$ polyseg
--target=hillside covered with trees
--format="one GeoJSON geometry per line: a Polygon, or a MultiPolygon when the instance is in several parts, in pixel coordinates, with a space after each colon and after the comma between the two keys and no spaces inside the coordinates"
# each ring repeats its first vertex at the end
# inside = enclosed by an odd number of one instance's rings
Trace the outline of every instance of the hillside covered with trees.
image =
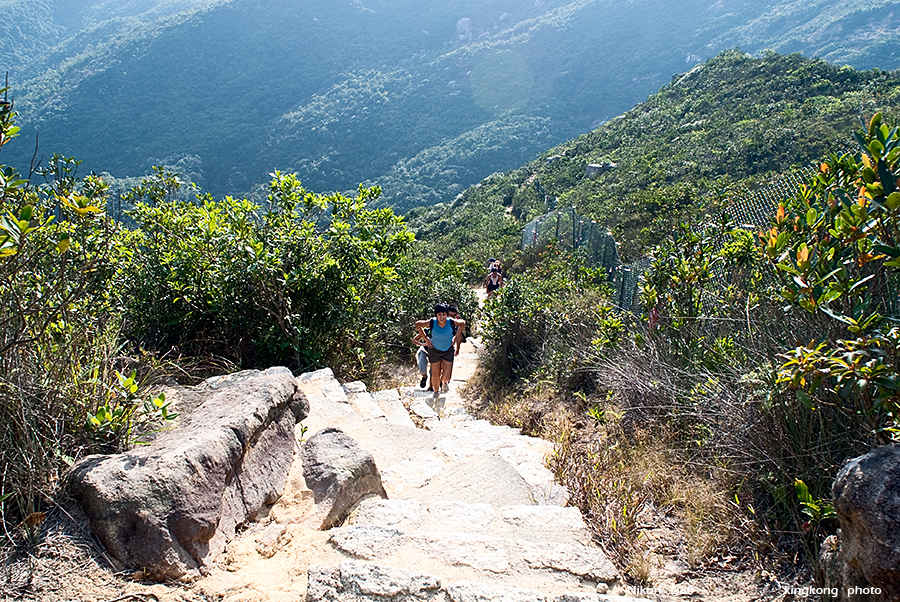
{"type": "Polygon", "coordinates": [[[725,52],[683,74],[677,75],[660,91],[611,122],[542,153],[539,158],[506,173],[495,173],[450,203],[412,211],[406,216],[418,237],[441,257],[478,260],[500,253],[512,260],[521,240],[522,226],[532,219],[557,208],[572,208],[613,232],[625,261],[641,258],[681,221],[700,215],[702,207],[711,212],[737,202],[784,173],[817,164],[822,157],[850,147],[850,132],[875,111],[894,115],[900,104],[900,80],[895,73],[880,70],[860,71],[794,55],[769,54],[757,59],[736,50],[725,52]],[[586,177],[587,164],[614,163],[615,167],[595,177],[586,177]]]}
{"type": "Polygon", "coordinates": [[[6,151],[12,162],[25,168],[34,156],[35,132],[39,133],[39,159],[54,152],[84,160],[84,169],[121,178],[146,176],[154,165],[166,165],[215,195],[263,195],[271,170],[294,172],[313,190],[352,193],[359,183],[382,186],[381,204],[402,210],[449,200],[489,174],[520,166],[547,148],[588,131],[633,107],[677,74],[735,45],[754,53],[767,49],[816,56],[862,68],[898,68],[895,2],[850,0],[745,2],[732,0],[609,2],[593,0],[398,2],[246,0],[135,3],[118,0],[84,4],[58,0],[24,0],[4,3],[6,17],[0,37],[0,66],[8,68],[26,142],[6,151]]]}
{"type": "Polygon", "coordinates": [[[863,72],[793,55],[768,54],[759,59],[731,50],[673,80],[657,94],[608,124],[548,151],[522,168],[487,178],[447,206],[418,209],[407,215],[418,239],[440,258],[502,257],[509,273],[507,287],[487,303],[482,320],[486,353],[477,394],[483,415],[549,438],[557,443],[552,468],[577,493],[576,502],[636,582],[646,582],[656,557],[646,533],[678,523],[677,544],[693,566],[716,566],[710,559],[731,553],[747,566],[779,567],[811,582],[820,577],[818,555],[822,541],[837,528],[829,492],[843,460],[898,439],[898,257],[898,83],[897,74],[876,70],[863,72]],[[623,308],[614,302],[605,272],[563,239],[520,250],[523,223],[557,207],[591,218],[614,231],[626,258],[647,257],[635,305],[623,308]],[[758,224],[734,223],[727,210],[761,187],[801,168],[803,185],[782,186],[758,224]],[[586,177],[585,166],[603,161],[616,166],[593,178],[586,177]],[[761,554],[765,562],[747,560],[747,553],[761,554]]]}

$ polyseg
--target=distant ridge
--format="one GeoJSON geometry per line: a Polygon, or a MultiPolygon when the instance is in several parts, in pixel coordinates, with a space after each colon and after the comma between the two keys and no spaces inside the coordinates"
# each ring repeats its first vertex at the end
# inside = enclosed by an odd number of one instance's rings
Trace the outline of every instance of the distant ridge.
{"type": "Polygon", "coordinates": [[[863,68],[900,68],[900,29],[892,27],[900,2],[824,1],[812,9],[795,0],[757,4],[687,0],[675,4],[654,0],[621,3],[596,0],[541,0],[537,2],[447,0],[442,2],[368,0],[363,2],[311,0],[298,4],[284,0],[150,1],[138,4],[125,0],[85,3],[70,0],[25,0],[10,4],[0,35],[0,60],[9,68],[23,139],[4,149],[4,161],[23,169],[31,162],[36,131],[40,131],[40,153],[45,158],[55,152],[83,160],[83,170],[109,173],[118,178],[148,174],[152,165],[169,165],[214,195],[247,195],[266,183],[270,170],[295,171],[310,189],[350,191],[362,182],[383,186],[385,202],[401,210],[448,201],[491,173],[516,168],[548,148],[575,137],[646,99],[678,74],[725,49],[800,51],[863,68]]]}

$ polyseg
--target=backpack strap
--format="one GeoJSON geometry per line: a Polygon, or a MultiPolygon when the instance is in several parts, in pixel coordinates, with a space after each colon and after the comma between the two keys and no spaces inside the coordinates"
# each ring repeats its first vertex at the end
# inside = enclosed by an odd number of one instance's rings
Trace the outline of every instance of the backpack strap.
{"type": "MultiPolygon", "coordinates": [[[[450,322],[453,335],[455,336],[457,332],[458,327],[456,323],[452,319],[448,317],[448,322],[450,322]]],[[[430,333],[435,326],[436,318],[432,317],[429,322],[429,332],[427,333],[430,338],[430,333]]]]}

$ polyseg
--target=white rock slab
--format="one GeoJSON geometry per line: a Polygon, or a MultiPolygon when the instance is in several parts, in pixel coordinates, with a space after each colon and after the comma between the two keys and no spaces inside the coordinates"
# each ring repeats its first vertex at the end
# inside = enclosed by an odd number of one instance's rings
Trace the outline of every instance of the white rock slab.
{"type": "Polygon", "coordinates": [[[544,465],[544,461],[542,456],[533,450],[525,447],[514,446],[501,448],[497,452],[499,456],[513,466],[516,470],[528,484],[534,486],[554,482],[555,478],[552,472],[544,465]]]}
{"type": "Polygon", "coordinates": [[[414,413],[417,416],[425,420],[436,419],[439,417],[437,413],[430,405],[428,405],[424,399],[413,399],[410,404],[410,411],[414,413]]]}
{"type": "Polygon", "coordinates": [[[389,389],[391,390],[379,391],[372,394],[375,401],[383,411],[388,422],[398,425],[415,428],[415,424],[410,417],[409,413],[403,404],[400,396],[396,389],[389,389]]]}
{"type": "Polygon", "coordinates": [[[336,379],[333,372],[330,367],[318,370],[304,373],[298,376],[297,378],[300,384],[305,384],[323,380],[331,380],[336,379]]]}
{"type": "Polygon", "coordinates": [[[407,499],[389,499],[369,498],[362,501],[351,519],[353,525],[365,525],[406,529],[417,523],[423,511],[422,505],[419,501],[407,499]]]}
{"type": "Polygon", "coordinates": [[[311,565],[308,570],[307,601],[382,600],[399,596],[410,596],[417,600],[431,600],[438,594],[441,587],[440,579],[431,575],[418,574],[399,568],[380,566],[360,562],[344,561],[338,567],[332,568],[319,565],[311,565]]]}
{"type": "Polygon", "coordinates": [[[331,380],[323,379],[320,386],[323,394],[331,400],[337,402],[342,402],[347,403],[349,400],[347,395],[342,385],[336,379],[332,378],[331,380]]]}
{"type": "Polygon", "coordinates": [[[444,467],[444,462],[428,451],[422,451],[416,453],[410,458],[393,465],[382,471],[382,480],[385,486],[395,490],[405,488],[421,488],[436,476],[441,473],[444,467]]]}
{"type": "Polygon", "coordinates": [[[471,533],[447,532],[414,532],[407,534],[414,546],[426,554],[450,564],[468,566],[476,569],[499,573],[504,573],[510,569],[510,560],[505,539],[493,537],[476,536],[471,533]]]}
{"type": "Polygon", "coordinates": [[[348,395],[349,402],[364,419],[369,420],[386,419],[386,415],[382,408],[377,404],[373,396],[367,392],[356,392],[348,395]]]}
{"type": "Polygon", "coordinates": [[[459,461],[463,459],[481,454],[490,452],[496,448],[498,444],[497,440],[485,436],[478,433],[468,432],[464,429],[456,429],[458,432],[446,437],[435,444],[435,449],[441,452],[452,461],[459,461]]]}
{"type": "Polygon", "coordinates": [[[447,594],[452,602],[546,602],[548,597],[538,592],[483,583],[473,582],[457,582],[446,587],[447,594]]]}
{"type": "Polygon", "coordinates": [[[586,577],[595,581],[613,582],[618,578],[618,571],[601,549],[576,543],[536,543],[519,541],[521,556],[526,563],[533,568],[563,571],[582,577],[586,577]]]}
{"type": "Polygon", "coordinates": [[[552,602],[648,602],[648,598],[637,598],[626,596],[622,596],[602,594],[578,592],[568,592],[554,598],[552,602]]]}
{"type": "Polygon", "coordinates": [[[591,533],[585,524],[580,512],[577,507],[545,506],[533,506],[517,505],[499,509],[499,515],[503,522],[541,536],[546,539],[575,541],[585,545],[591,541],[591,533]]]}
{"type": "Polygon", "coordinates": [[[402,532],[395,529],[372,526],[360,526],[355,525],[332,529],[330,533],[329,542],[345,552],[364,559],[373,560],[386,557],[398,549],[403,542],[404,536],[402,532]]]}
{"type": "Polygon", "coordinates": [[[428,506],[426,514],[423,519],[428,521],[426,527],[451,531],[482,532],[488,529],[494,520],[497,513],[492,505],[481,503],[469,503],[453,501],[435,501],[428,506]]]}
{"type": "Polygon", "coordinates": [[[345,391],[348,396],[358,393],[367,392],[367,388],[364,382],[360,381],[351,381],[353,382],[345,383],[342,385],[345,391]]]}

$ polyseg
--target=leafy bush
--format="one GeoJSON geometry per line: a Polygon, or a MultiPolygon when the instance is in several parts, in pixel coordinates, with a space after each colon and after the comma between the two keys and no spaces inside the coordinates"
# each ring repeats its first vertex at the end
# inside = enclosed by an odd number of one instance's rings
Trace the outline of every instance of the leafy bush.
{"type": "Polygon", "coordinates": [[[803,403],[816,406],[812,396],[825,384],[839,397],[836,401],[863,416],[882,442],[900,437],[897,421],[900,415],[900,329],[884,317],[900,315],[898,300],[900,253],[900,197],[896,175],[900,167],[900,130],[886,123],[879,113],[870,120],[867,130],[854,134],[861,151],[857,154],[833,155],[821,165],[819,173],[794,199],[779,207],[772,230],[762,234],[766,256],[781,277],[781,295],[796,312],[809,316],[822,326],[822,334],[809,344],[797,346],[784,355],[788,361],[782,366],[780,380],[789,384],[803,403]]]}
{"type": "MultiPolygon", "coordinates": [[[[10,310],[0,320],[0,463],[7,467],[0,482],[0,515],[7,526],[38,524],[42,502],[52,496],[66,466],[88,452],[117,452],[141,442],[156,429],[165,427],[177,414],[162,394],[148,395],[143,389],[154,354],[176,355],[183,374],[188,362],[221,365],[221,357],[246,366],[286,364],[297,370],[330,365],[344,380],[369,375],[392,354],[407,355],[410,322],[427,315],[434,300],[453,301],[474,325],[478,303],[456,262],[429,263],[423,271],[409,254],[415,238],[391,210],[366,208],[381,191],[360,187],[356,198],[311,193],[302,187],[296,176],[273,172],[265,210],[246,200],[227,197],[218,201],[197,191],[190,202],[178,193],[178,175],[161,168],[124,195],[137,228],[130,229],[104,215],[109,187],[96,175],[77,177],[78,160],[54,154],[36,173],[45,181],[37,185],[0,165],[0,302],[10,310]]],[[[16,136],[12,103],[0,103],[0,147],[16,136]]]]}
{"type": "Polygon", "coordinates": [[[546,380],[558,386],[579,389],[590,384],[584,381],[585,368],[595,354],[616,347],[624,330],[623,317],[616,314],[607,300],[608,290],[604,282],[598,283],[594,271],[583,266],[580,256],[561,252],[553,244],[544,249],[535,251],[535,258],[524,261],[523,266],[534,261],[534,267],[519,275],[509,277],[504,287],[486,302],[483,329],[487,354],[484,360],[484,367],[505,382],[546,380]]]}
{"type": "Polygon", "coordinates": [[[365,364],[383,359],[382,341],[387,317],[381,310],[386,290],[399,283],[397,266],[414,240],[391,209],[366,209],[366,203],[379,195],[379,189],[360,188],[356,198],[317,195],[304,189],[296,176],[274,172],[269,188],[268,209],[260,215],[257,205],[228,197],[216,202],[207,195],[199,195],[197,204],[178,200],[155,203],[139,202],[132,214],[139,227],[140,243],[128,265],[130,286],[123,288],[122,304],[127,308],[129,335],[158,350],[176,346],[189,355],[219,354],[234,357],[240,363],[252,365],[278,363],[300,369],[327,364],[344,377],[354,377],[365,371],[365,364]]]}
{"type": "MultiPolygon", "coordinates": [[[[76,177],[77,161],[55,155],[42,172],[46,183],[34,185],[7,166],[0,166],[3,175],[0,193],[0,305],[8,309],[0,319],[0,462],[5,468],[0,487],[0,513],[6,525],[18,525],[25,518],[36,514],[72,459],[87,452],[121,447],[128,437],[117,425],[131,421],[141,401],[136,397],[117,401],[109,395],[117,382],[112,369],[122,348],[119,335],[121,323],[110,292],[117,277],[117,263],[127,255],[128,235],[99,212],[105,202],[106,188],[97,176],[76,177]]],[[[0,104],[0,143],[5,144],[16,135],[12,103],[0,104]]],[[[33,518],[23,524],[35,525],[33,518]]]]}
{"type": "Polygon", "coordinates": [[[831,483],[844,460],[897,437],[899,329],[894,327],[900,259],[898,220],[900,209],[900,130],[877,115],[856,138],[860,151],[831,156],[797,193],[773,211],[771,229],[761,232],[738,226],[711,210],[701,219],[680,223],[653,250],[640,292],[645,312],[640,322],[602,313],[599,298],[588,299],[579,289],[588,272],[553,248],[522,254],[516,264],[526,271],[486,305],[486,366],[516,381],[518,391],[550,385],[564,406],[563,419],[538,407],[518,409],[518,421],[533,424],[532,414],[544,416],[532,428],[558,441],[552,467],[573,491],[573,498],[636,579],[641,573],[640,510],[676,516],[691,542],[689,556],[695,560],[723,549],[804,552],[814,567],[820,539],[835,528],[827,513],[831,483]],[[700,506],[674,484],[686,482],[703,494],[700,506]],[[650,471],[644,457],[655,457],[650,471]],[[582,379],[557,378],[581,373],[582,379]],[[568,290],[579,291],[564,302],[568,290]],[[706,476],[698,481],[698,466],[706,476]]]}

